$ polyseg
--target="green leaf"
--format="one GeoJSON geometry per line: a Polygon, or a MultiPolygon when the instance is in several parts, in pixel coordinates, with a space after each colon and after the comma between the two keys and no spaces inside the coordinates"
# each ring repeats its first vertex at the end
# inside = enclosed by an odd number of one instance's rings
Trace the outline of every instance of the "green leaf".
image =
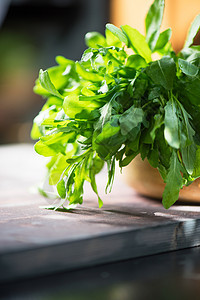
{"type": "Polygon", "coordinates": [[[159,37],[160,28],[162,21],[164,9],[165,0],[154,0],[154,1],[150,8],[148,12],[145,20],[146,34],[146,40],[148,43],[151,50],[153,51],[156,45],[157,41],[159,37]]]}
{"type": "Polygon", "coordinates": [[[144,68],[148,65],[147,64],[144,58],[141,56],[137,54],[133,55],[130,55],[127,60],[126,65],[128,67],[136,69],[144,68]]]}
{"type": "Polygon", "coordinates": [[[148,154],[148,161],[152,167],[157,168],[159,164],[159,154],[157,149],[152,149],[148,154]]]}
{"type": "Polygon", "coordinates": [[[163,57],[163,58],[154,62],[150,64],[150,66],[146,68],[147,75],[151,78],[153,82],[162,86],[167,90],[171,90],[173,87],[174,82],[176,75],[176,65],[173,59],[174,58],[167,57],[163,57]]]}
{"type": "Polygon", "coordinates": [[[100,115],[99,119],[97,123],[96,125],[95,123],[95,130],[102,130],[103,127],[105,123],[107,123],[109,120],[110,122],[112,110],[112,104],[110,100],[108,103],[107,103],[99,109],[100,115]]]}
{"type": "Polygon", "coordinates": [[[53,130],[52,132],[48,132],[48,134],[40,138],[42,142],[47,143],[45,144],[50,145],[57,144],[57,147],[60,143],[60,146],[64,147],[65,145],[65,143],[70,143],[70,140],[73,139],[75,133],[74,131],[66,132],[63,131],[63,132],[59,130],[58,132],[53,130]]]}
{"type": "Polygon", "coordinates": [[[157,130],[164,124],[163,115],[159,114],[156,114],[154,117],[154,125],[151,131],[150,130],[150,135],[152,139],[152,141],[154,141],[156,136],[157,130]]]}
{"type": "Polygon", "coordinates": [[[191,56],[197,54],[197,56],[200,52],[200,45],[195,45],[188,48],[183,48],[180,53],[181,53],[182,57],[185,59],[187,59],[191,56]]]}
{"type": "Polygon", "coordinates": [[[99,195],[96,182],[95,175],[94,177],[92,170],[90,173],[91,182],[91,186],[96,195],[97,195],[98,199],[99,208],[101,208],[103,206],[103,202],[100,196],[99,195]]]}
{"type": "Polygon", "coordinates": [[[143,143],[141,143],[140,146],[140,151],[141,159],[143,160],[148,156],[150,149],[151,145],[143,143]]]}
{"type": "Polygon", "coordinates": [[[116,154],[116,153],[126,139],[126,136],[122,136],[121,134],[120,127],[118,124],[118,117],[114,115],[111,120],[104,125],[102,132],[98,134],[96,138],[94,136],[93,146],[94,150],[96,150],[99,156],[104,160],[105,160],[109,159],[112,155],[116,154]]]}
{"type": "Polygon", "coordinates": [[[167,175],[165,189],[163,193],[163,200],[162,202],[164,207],[167,209],[171,206],[177,201],[179,196],[179,192],[183,185],[183,179],[181,175],[182,166],[181,165],[178,159],[177,155],[175,151],[173,151],[171,156],[170,161],[169,171],[167,175]]]}
{"type": "Polygon", "coordinates": [[[147,63],[151,61],[151,51],[146,41],[144,36],[137,30],[128,25],[125,25],[121,26],[122,30],[127,36],[129,43],[129,47],[132,48],[135,53],[140,55],[141,56],[145,59],[147,63]]]}
{"type": "Polygon", "coordinates": [[[191,63],[199,68],[200,68],[200,50],[199,52],[195,52],[190,55],[187,59],[187,61],[191,63]]]}
{"type": "Polygon", "coordinates": [[[74,67],[75,63],[70,61],[68,64],[69,65],[65,65],[55,66],[47,69],[48,74],[51,81],[55,87],[58,91],[60,90],[67,85],[69,78],[69,76],[72,76],[71,71],[72,68],[74,67]]]}
{"type": "Polygon", "coordinates": [[[196,150],[197,148],[195,144],[194,143],[190,145],[185,147],[186,148],[181,148],[181,153],[183,162],[187,171],[190,175],[192,175],[194,170],[195,164],[196,154],[196,150]]]}
{"type": "Polygon", "coordinates": [[[88,80],[92,82],[98,82],[103,80],[104,78],[104,77],[98,74],[99,73],[94,71],[90,72],[92,71],[88,71],[78,62],[76,62],[76,71],[83,79],[88,80]]]}
{"type": "Polygon", "coordinates": [[[73,94],[66,97],[65,97],[63,105],[63,108],[66,114],[71,118],[75,118],[79,116],[77,115],[84,111],[85,113],[85,117],[87,118],[92,110],[93,110],[100,107],[101,105],[102,104],[96,101],[81,101],[79,100],[79,96],[73,94]]]}
{"type": "MultiPolygon", "coordinates": [[[[72,193],[70,190],[70,197],[68,197],[69,199],[70,204],[82,204],[83,200],[83,190],[84,180],[82,174],[83,174],[85,170],[80,166],[76,168],[74,172],[73,183],[73,189],[72,193]]],[[[71,191],[71,186],[70,189],[71,191]]]]}
{"type": "Polygon", "coordinates": [[[127,140],[131,142],[129,143],[128,143],[126,147],[126,155],[130,154],[129,153],[129,151],[127,151],[127,150],[131,149],[131,152],[130,152],[132,155],[132,152],[138,152],[140,142],[141,134],[141,130],[139,125],[138,127],[136,127],[129,133],[128,138],[127,140]]]}
{"type": "Polygon", "coordinates": [[[177,114],[177,110],[176,105],[174,100],[170,99],[167,103],[164,109],[165,109],[165,113],[164,122],[165,126],[164,131],[164,135],[166,140],[170,146],[176,149],[179,149],[180,147],[179,127],[178,117],[177,114]]]}
{"type": "Polygon", "coordinates": [[[65,199],[66,195],[66,190],[65,183],[64,179],[62,179],[58,182],[57,187],[57,191],[59,195],[61,198],[61,199],[65,199]]]}
{"type": "Polygon", "coordinates": [[[178,59],[178,63],[180,68],[183,73],[189,76],[196,76],[198,74],[199,68],[193,64],[187,61],[182,59],[178,59]]]}
{"type": "Polygon", "coordinates": [[[147,89],[148,85],[148,79],[146,78],[141,77],[143,76],[139,76],[135,79],[137,80],[134,80],[133,85],[133,90],[132,97],[137,100],[142,98],[144,95],[147,89]]]}
{"type": "MultiPolygon", "coordinates": [[[[59,56],[61,57],[56,57],[56,61],[61,64],[58,66],[54,66],[50,68],[49,68],[44,72],[48,72],[49,73],[45,75],[47,80],[47,82],[49,78],[55,88],[55,89],[52,87],[51,83],[48,83],[48,87],[47,85],[41,85],[40,79],[37,79],[34,88],[34,92],[40,95],[47,96],[45,97],[51,96],[52,92],[57,94],[56,95],[58,96],[56,91],[54,90],[56,89],[58,92],[66,86],[69,80],[69,76],[73,76],[74,75],[72,71],[74,67],[75,63],[73,61],[65,59],[66,58],[59,56]],[[66,60],[65,62],[64,64],[64,60],[66,60]],[[49,89],[50,86],[50,91],[49,89]]],[[[63,99],[61,98],[60,97],[60,93],[58,98],[63,99]]],[[[46,78],[41,78],[42,80],[46,78]]]]}
{"type": "Polygon", "coordinates": [[[56,56],[56,58],[55,59],[58,64],[62,66],[66,66],[65,67],[69,65],[74,65],[75,64],[73,60],[70,60],[62,56],[56,56]]]}
{"type": "Polygon", "coordinates": [[[86,50],[83,54],[81,58],[81,62],[88,62],[94,55],[93,51],[90,50],[90,48],[86,50]]]}
{"type": "Polygon", "coordinates": [[[119,28],[112,24],[108,24],[110,23],[106,24],[106,27],[109,31],[113,33],[113,35],[117,37],[120,41],[124,43],[128,46],[128,41],[127,37],[119,28]]]}
{"type": "Polygon", "coordinates": [[[192,175],[192,177],[196,178],[200,177],[200,146],[197,146],[197,148],[195,158],[194,169],[192,175]]]}
{"type": "Polygon", "coordinates": [[[49,92],[49,93],[62,99],[64,98],[57,90],[51,81],[47,70],[45,71],[44,71],[41,69],[39,73],[39,81],[42,87],[49,92]]]}
{"type": "Polygon", "coordinates": [[[167,170],[169,167],[169,163],[171,155],[172,148],[170,147],[169,146],[167,142],[164,137],[164,126],[159,127],[156,132],[155,142],[158,149],[159,154],[159,158],[160,162],[159,169],[162,169],[162,173],[164,172],[163,170],[167,170]]]}
{"type": "Polygon", "coordinates": [[[107,161],[108,175],[108,179],[105,191],[107,194],[108,188],[110,193],[113,185],[115,173],[115,157],[111,158],[113,159],[107,161]]]}
{"type": "Polygon", "coordinates": [[[185,99],[185,101],[187,101],[191,103],[196,106],[199,106],[200,102],[199,96],[200,94],[200,78],[198,77],[188,77],[183,83],[181,86],[181,90],[180,92],[185,99]]]}
{"type": "Polygon", "coordinates": [[[34,147],[36,152],[39,154],[44,156],[47,157],[53,156],[57,154],[57,153],[56,149],[52,148],[52,147],[47,145],[40,140],[40,141],[37,142],[34,147]]]}
{"type": "Polygon", "coordinates": [[[78,155],[74,155],[70,158],[69,158],[66,160],[68,164],[76,165],[74,164],[79,163],[88,155],[86,154],[90,154],[91,150],[92,149],[89,149],[87,150],[83,153],[78,155]]]}
{"type": "Polygon", "coordinates": [[[57,184],[60,179],[63,172],[68,165],[67,161],[66,163],[66,158],[68,158],[64,155],[60,154],[56,157],[55,155],[54,158],[56,158],[56,159],[51,167],[50,166],[49,173],[49,183],[50,185],[54,185],[57,184]]]}
{"type": "Polygon", "coordinates": [[[200,14],[198,14],[192,23],[187,36],[184,46],[184,48],[186,48],[190,47],[193,43],[193,41],[198,32],[200,28],[200,14]]]}
{"type": "Polygon", "coordinates": [[[108,46],[109,48],[109,46],[122,47],[122,43],[117,36],[113,34],[110,30],[106,28],[105,35],[106,33],[106,42],[108,46]]]}
{"type": "Polygon", "coordinates": [[[179,106],[181,111],[181,115],[179,113],[179,128],[181,129],[179,135],[180,136],[181,148],[180,146],[183,163],[187,171],[190,175],[193,173],[194,166],[195,164],[196,150],[197,148],[194,142],[193,138],[195,134],[195,132],[190,123],[189,119],[193,119],[191,117],[184,108],[182,104],[177,100],[176,100],[179,106]],[[180,121],[181,116],[182,114],[182,120],[180,121]]]}
{"type": "Polygon", "coordinates": [[[54,133],[45,136],[41,136],[39,141],[35,144],[35,148],[36,152],[44,156],[53,156],[59,153],[61,153],[65,156],[66,144],[70,142],[70,140],[75,138],[75,134],[73,132],[71,133],[67,133],[57,132],[59,133],[52,132],[54,133]]]}
{"type": "Polygon", "coordinates": [[[164,48],[169,41],[171,37],[172,33],[172,30],[169,28],[167,29],[161,33],[160,34],[154,49],[154,52],[164,48]]]}
{"type": "Polygon", "coordinates": [[[123,159],[122,158],[119,162],[119,166],[120,168],[123,167],[128,166],[126,165],[130,164],[131,161],[138,155],[139,151],[138,151],[136,152],[135,152],[127,156],[123,159]]]}
{"type": "Polygon", "coordinates": [[[90,183],[93,190],[97,196],[98,198],[99,207],[100,209],[103,205],[103,202],[100,196],[99,195],[98,191],[95,177],[102,169],[104,165],[104,161],[102,160],[96,155],[92,152],[89,159],[88,163],[89,167],[89,173],[90,183]]]}
{"type": "Polygon", "coordinates": [[[40,139],[39,138],[41,135],[41,133],[38,125],[34,122],[31,130],[30,137],[34,140],[40,139]]]}
{"type": "Polygon", "coordinates": [[[88,32],[85,36],[85,42],[88,47],[95,48],[99,48],[99,46],[105,46],[106,48],[106,41],[105,37],[101,34],[97,32],[88,32]]]}
{"type": "Polygon", "coordinates": [[[132,106],[122,114],[119,119],[120,126],[122,135],[126,136],[129,133],[136,127],[140,126],[144,118],[144,114],[143,109],[132,106]]]}
{"type": "Polygon", "coordinates": [[[167,170],[164,165],[163,166],[160,162],[157,168],[164,182],[166,182],[167,174],[167,170]]]}

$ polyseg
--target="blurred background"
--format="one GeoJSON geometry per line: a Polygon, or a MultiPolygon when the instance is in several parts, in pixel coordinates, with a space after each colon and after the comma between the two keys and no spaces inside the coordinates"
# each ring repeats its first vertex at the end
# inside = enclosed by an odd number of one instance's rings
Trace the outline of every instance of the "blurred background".
{"type": "MultiPolygon", "coordinates": [[[[62,55],[70,59],[79,60],[86,47],[84,43],[84,35],[89,31],[97,31],[103,33],[107,22],[113,23],[117,26],[124,24],[129,24],[144,33],[144,19],[149,7],[154,0],[0,0],[0,144],[31,142],[30,133],[33,118],[37,115],[44,103],[42,97],[35,95],[32,90],[40,68],[45,69],[55,65],[55,56],[62,55]]],[[[173,46],[176,52],[180,50],[184,42],[190,23],[200,11],[200,0],[166,0],[165,16],[163,23],[163,29],[171,27],[173,32],[172,41],[173,46]]],[[[200,36],[197,36],[195,43],[200,45],[200,36]]]]}

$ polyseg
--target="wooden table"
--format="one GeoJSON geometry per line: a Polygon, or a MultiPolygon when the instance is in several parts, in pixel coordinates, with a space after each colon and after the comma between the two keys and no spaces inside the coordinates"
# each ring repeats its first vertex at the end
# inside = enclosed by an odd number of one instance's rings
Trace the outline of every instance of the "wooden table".
{"type": "MultiPolygon", "coordinates": [[[[200,246],[200,206],[180,204],[175,205],[166,211],[160,202],[137,195],[133,190],[124,184],[120,175],[116,178],[112,193],[108,195],[101,193],[105,205],[99,210],[96,197],[87,186],[84,204],[71,211],[57,211],[47,210],[39,207],[52,204],[36,192],[36,187],[41,181],[45,174],[45,159],[34,153],[32,144],[22,145],[0,146],[0,153],[0,271],[0,283],[16,279],[55,273],[60,271],[71,270],[113,262],[186,248],[200,246]]],[[[106,180],[105,172],[102,172],[98,179],[99,190],[102,191],[106,180]]]]}

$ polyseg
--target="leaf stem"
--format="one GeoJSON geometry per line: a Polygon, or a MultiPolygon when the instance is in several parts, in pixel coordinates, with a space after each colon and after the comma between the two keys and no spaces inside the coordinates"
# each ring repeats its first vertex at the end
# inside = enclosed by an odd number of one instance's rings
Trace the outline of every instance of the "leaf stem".
{"type": "Polygon", "coordinates": [[[164,107],[166,103],[165,99],[161,94],[160,96],[160,100],[163,107],[164,107]]]}

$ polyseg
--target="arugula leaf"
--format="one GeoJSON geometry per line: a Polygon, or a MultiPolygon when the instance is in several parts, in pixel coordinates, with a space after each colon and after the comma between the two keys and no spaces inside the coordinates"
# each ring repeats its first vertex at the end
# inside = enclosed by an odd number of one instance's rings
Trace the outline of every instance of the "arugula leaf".
{"type": "Polygon", "coordinates": [[[192,175],[194,170],[195,165],[196,153],[196,149],[197,149],[196,145],[192,144],[188,146],[185,146],[187,147],[181,149],[181,152],[184,165],[188,173],[188,174],[192,175]]]}
{"type": "Polygon", "coordinates": [[[105,34],[106,38],[106,42],[108,47],[113,46],[121,48],[122,47],[122,43],[120,39],[119,40],[118,36],[111,32],[107,27],[107,24],[106,27],[105,34]]]}
{"type": "Polygon", "coordinates": [[[162,21],[164,9],[164,5],[165,1],[163,0],[155,0],[151,6],[148,12],[145,20],[146,32],[146,40],[148,43],[151,50],[153,51],[155,47],[159,37],[159,31],[162,21]]]}
{"type": "MultiPolygon", "coordinates": [[[[197,148],[195,144],[193,139],[195,132],[193,128],[191,127],[189,119],[193,119],[191,117],[184,108],[181,103],[176,100],[177,101],[181,111],[182,119],[182,126],[180,134],[181,145],[180,148],[184,165],[187,171],[190,176],[193,172],[194,166],[195,165],[196,151],[197,148]]],[[[181,127],[180,124],[179,127],[181,127]]]]}
{"type": "Polygon", "coordinates": [[[158,149],[154,149],[150,150],[150,151],[147,157],[148,159],[148,161],[152,167],[157,168],[159,164],[159,156],[158,149]]]}
{"type": "Polygon", "coordinates": [[[165,139],[164,134],[164,125],[163,125],[156,131],[155,146],[156,144],[158,149],[159,155],[159,164],[158,169],[164,181],[165,182],[169,167],[169,163],[171,156],[172,148],[170,147],[165,139]]]}
{"type": "Polygon", "coordinates": [[[126,136],[123,136],[120,131],[120,127],[118,123],[118,117],[116,116],[117,117],[113,117],[110,121],[105,124],[103,128],[101,133],[97,136],[93,143],[95,149],[100,157],[105,160],[109,159],[110,157],[114,155],[126,139],[126,136]]]}
{"type": "Polygon", "coordinates": [[[184,46],[184,48],[190,47],[192,44],[194,39],[200,28],[200,14],[196,16],[196,17],[192,23],[187,36],[184,46]]]}
{"type": "Polygon", "coordinates": [[[47,70],[45,71],[44,72],[41,68],[39,75],[39,81],[42,87],[46,90],[51,94],[58,97],[59,98],[63,99],[63,97],[57,90],[51,81],[47,70]]]}
{"type": "Polygon", "coordinates": [[[117,27],[112,24],[108,24],[110,23],[106,24],[106,27],[109,31],[113,33],[113,35],[117,37],[120,41],[124,43],[128,46],[128,39],[126,35],[117,27]]]}
{"type": "Polygon", "coordinates": [[[132,106],[122,114],[119,119],[121,134],[125,136],[129,133],[135,128],[139,126],[142,122],[144,118],[144,114],[143,109],[132,106]]]}
{"type": "Polygon", "coordinates": [[[140,151],[141,159],[143,160],[149,155],[150,149],[150,145],[145,143],[141,143],[140,146],[140,151]]]}
{"type": "Polygon", "coordinates": [[[67,116],[71,117],[69,118],[75,118],[77,115],[77,118],[82,118],[80,114],[81,113],[83,113],[83,118],[87,118],[92,111],[97,108],[101,107],[101,103],[94,101],[91,98],[91,101],[80,101],[78,96],[71,94],[73,95],[69,95],[64,99],[63,108],[67,116]]]}
{"type": "Polygon", "coordinates": [[[189,76],[196,76],[198,74],[199,70],[199,68],[193,64],[187,61],[182,59],[178,59],[178,62],[179,66],[183,73],[189,76]]]}
{"type": "Polygon", "coordinates": [[[106,46],[106,42],[105,37],[101,34],[97,32],[88,32],[85,36],[85,42],[88,47],[95,48],[101,46],[106,46]]]}
{"type": "Polygon", "coordinates": [[[52,185],[56,185],[59,181],[63,172],[66,168],[68,165],[66,161],[66,156],[62,154],[58,154],[58,156],[53,156],[53,158],[55,158],[51,167],[49,167],[49,184],[52,185]]]}
{"type": "Polygon", "coordinates": [[[183,179],[181,175],[182,167],[179,161],[176,153],[174,149],[173,151],[170,160],[170,165],[168,175],[167,173],[166,184],[165,189],[163,193],[163,200],[162,202],[164,207],[167,209],[172,205],[178,200],[179,192],[183,185],[183,179]]]}
{"type": "Polygon", "coordinates": [[[200,148],[198,145],[197,148],[195,158],[194,168],[193,170],[192,177],[196,179],[196,178],[200,177],[200,148]]]}
{"type": "Polygon", "coordinates": [[[164,122],[165,125],[164,134],[166,140],[170,146],[176,149],[179,149],[180,147],[179,126],[177,111],[177,109],[175,101],[172,99],[170,99],[167,103],[164,109],[165,109],[165,113],[164,122]]]}
{"type": "Polygon", "coordinates": [[[183,80],[180,84],[180,95],[181,93],[182,97],[188,99],[186,100],[185,100],[187,106],[187,102],[186,101],[191,102],[189,103],[198,107],[199,103],[200,85],[200,79],[198,76],[190,77],[192,76],[187,76],[185,80],[183,80]]]}
{"type": "Polygon", "coordinates": [[[66,192],[65,183],[64,179],[62,179],[58,182],[57,187],[57,191],[59,195],[61,198],[61,199],[65,199],[66,195],[66,192]]]}
{"type": "Polygon", "coordinates": [[[176,76],[176,65],[172,57],[163,57],[161,59],[151,63],[146,69],[147,75],[151,78],[153,82],[162,86],[167,90],[171,90],[173,88],[173,84],[176,76]]]}
{"type": "Polygon", "coordinates": [[[200,53],[199,53],[195,51],[196,52],[192,53],[188,58],[187,56],[187,61],[191,63],[199,68],[200,66],[200,53]]]}
{"type": "Polygon", "coordinates": [[[90,183],[93,190],[97,196],[98,198],[99,207],[100,209],[103,205],[103,202],[100,196],[99,195],[98,191],[95,177],[102,169],[104,165],[104,163],[98,156],[94,156],[92,152],[90,159],[91,157],[89,169],[89,173],[90,183]]]}
{"type": "Polygon", "coordinates": [[[159,114],[156,114],[154,117],[155,122],[153,127],[151,131],[150,130],[150,135],[152,139],[152,141],[154,141],[156,136],[157,130],[163,125],[164,121],[163,119],[163,115],[159,114]]]}
{"type": "Polygon", "coordinates": [[[110,193],[111,191],[114,179],[115,171],[115,157],[112,157],[114,158],[108,160],[107,162],[108,174],[108,180],[105,191],[106,191],[107,194],[108,188],[110,193]]]}
{"type": "Polygon", "coordinates": [[[37,142],[34,147],[36,152],[41,155],[45,156],[46,157],[53,156],[57,154],[57,150],[53,147],[50,144],[50,146],[45,144],[45,143],[40,140],[40,141],[37,142]]]}
{"type": "Polygon", "coordinates": [[[128,25],[125,25],[121,26],[122,31],[125,33],[128,39],[129,43],[129,47],[131,47],[135,53],[136,53],[143,57],[146,61],[146,62],[150,62],[151,60],[151,51],[147,43],[146,42],[145,37],[136,29],[135,29],[128,25]]]}
{"type": "Polygon", "coordinates": [[[112,113],[112,105],[111,101],[107,103],[99,109],[100,114],[101,114],[97,123],[95,126],[95,129],[98,130],[102,130],[103,127],[105,123],[108,123],[106,122],[110,121],[112,113]]]}
{"type": "Polygon", "coordinates": [[[136,69],[136,70],[141,68],[145,68],[147,65],[147,64],[144,58],[141,56],[137,54],[133,55],[130,55],[127,60],[126,65],[128,67],[136,69]]]}
{"type": "Polygon", "coordinates": [[[92,82],[98,82],[103,80],[104,79],[103,76],[99,75],[98,72],[94,72],[94,71],[92,72],[88,71],[78,62],[76,62],[76,70],[79,75],[84,79],[88,80],[92,82]]]}
{"type": "Polygon", "coordinates": [[[159,36],[155,46],[154,48],[154,52],[160,50],[162,50],[166,45],[169,41],[171,37],[172,33],[172,30],[169,28],[165,30],[166,31],[161,32],[159,36]]]}

